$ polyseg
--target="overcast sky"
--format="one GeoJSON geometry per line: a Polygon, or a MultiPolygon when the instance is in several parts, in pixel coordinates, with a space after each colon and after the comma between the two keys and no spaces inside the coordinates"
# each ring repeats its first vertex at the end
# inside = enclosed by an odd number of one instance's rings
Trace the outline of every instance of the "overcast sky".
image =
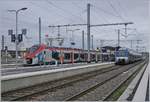
{"type": "MultiPolygon", "coordinates": [[[[128,31],[128,37],[121,36],[122,40],[132,39],[137,40],[142,40],[139,46],[145,46],[149,49],[150,30],[149,13],[150,9],[149,4],[149,0],[0,0],[0,36],[3,35],[5,36],[5,43],[10,49],[14,49],[14,44],[10,42],[10,36],[8,36],[8,29],[13,29],[15,34],[15,14],[6,10],[15,10],[19,9],[23,7],[27,7],[28,9],[24,11],[19,12],[18,31],[20,34],[22,28],[27,28],[27,35],[24,39],[24,42],[20,46],[21,48],[25,47],[29,47],[33,45],[38,43],[38,18],[41,17],[42,23],[42,42],[45,43],[45,34],[53,37],[57,37],[57,28],[53,29],[48,27],[49,25],[68,24],[85,24],[86,22],[87,9],[86,8],[87,3],[91,3],[91,24],[101,24],[110,23],[131,22],[135,23],[127,27],[131,29],[128,31]],[[136,29],[137,30],[131,30],[136,29]]],[[[106,26],[104,27],[91,27],[91,34],[94,35],[94,46],[95,48],[100,45],[97,40],[103,39],[108,40],[117,40],[117,34],[116,29],[121,29],[121,33],[124,34],[124,26],[106,26]]],[[[82,30],[87,31],[85,27],[78,26],[76,27],[71,27],[65,28],[65,27],[60,29],[60,33],[65,39],[63,46],[70,47],[71,32],[66,32],[66,30],[81,29],[73,33],[73,39],[76,43],[75,47],[81,48],[81,35],[82,30]]],[[[104,45],[116,46],[116,42],[111,42],[105,41],[104,45]]],[[[130,42],[122,42],[121,45],[126,47],[130,47],[130,42]]],[[[133,46],[134,50],[137,45],[135,41],[133,46]]],[[[54,41],[54,45],[57,46],[57,45],[54,41]]]]}

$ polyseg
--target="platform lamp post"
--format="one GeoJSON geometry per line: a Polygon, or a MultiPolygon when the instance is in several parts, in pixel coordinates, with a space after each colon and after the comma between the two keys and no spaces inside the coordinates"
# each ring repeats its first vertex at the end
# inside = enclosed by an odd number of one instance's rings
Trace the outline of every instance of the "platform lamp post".
{"type": "Polygon", "coordinates": [[[10,12],[15,12],[16,14],[16,32],[15,37],[16,51],[16,66],[17,68],[18,56],[18,15],[19,11],[23,11],[27,9],[28,8],[23,7],[25,8],[23,8],[16,10],[7,10],[10,12]]]}

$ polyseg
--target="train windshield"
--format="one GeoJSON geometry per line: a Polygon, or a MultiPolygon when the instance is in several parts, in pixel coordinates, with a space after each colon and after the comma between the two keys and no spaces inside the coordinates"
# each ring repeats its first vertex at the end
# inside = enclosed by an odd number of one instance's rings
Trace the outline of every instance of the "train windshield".
{"type": "Polygon", "coordinates": [[[123,50],[120,50],[116,52],[116,56],[119,57],[123,57],[127,56],[127,51],[123,50]]]}
{"type": "Polygon", "coordinates": [[[27,50],[29,51],[27,52],[31,53],[35,52],[39,47],[38,45],[35,45],[33,46],[27,50]]]}

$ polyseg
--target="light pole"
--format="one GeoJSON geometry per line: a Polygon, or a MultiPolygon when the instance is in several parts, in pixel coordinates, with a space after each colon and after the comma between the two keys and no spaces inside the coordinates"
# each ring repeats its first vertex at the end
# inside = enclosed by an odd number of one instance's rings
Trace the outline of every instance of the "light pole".
{"type": "Polygon", "coordinates": [[[22,9],[14,10],[7,10],[10,12],[15,12],[16,14],[16,32],[15,37],[16,51],[16,66],[17,68],[18,56],[18,15],[19,11],[22,11],[28,9],[26,8],[20,8],[22,9]]]}

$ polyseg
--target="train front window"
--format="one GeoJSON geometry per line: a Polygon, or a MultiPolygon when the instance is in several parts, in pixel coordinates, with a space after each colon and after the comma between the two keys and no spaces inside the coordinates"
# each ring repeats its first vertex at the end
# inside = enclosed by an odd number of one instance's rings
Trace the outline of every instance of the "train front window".
{"type": "Polygon", "coordinates": [[[125,51],[117,51],[116,54],[116,56],[121,57],[127,56],[127,52],[125,51]]]}
{"type": "Polygon", "coordinates": [[[29,48],[28,52],[31,53],[35,52],[39,47],[38,45],[36,45],[32,46],[31,48],[29,48]]]}

